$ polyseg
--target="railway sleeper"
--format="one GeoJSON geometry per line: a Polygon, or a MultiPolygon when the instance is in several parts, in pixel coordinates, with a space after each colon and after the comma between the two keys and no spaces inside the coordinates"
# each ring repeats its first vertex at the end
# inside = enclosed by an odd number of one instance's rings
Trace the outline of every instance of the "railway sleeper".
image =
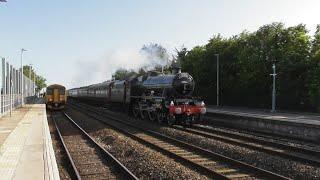
{"type": "Polygon", "coordinates": [[[228,168],[222,168],[224,169],[220,169],[216,170],[216,172],[223,173],[224,174],[238,172],[239,170],[238,169],[228,168]]]}
{"type": "Polygon", "coordinates": [[[207,158],[205,158],[200,156],[197,158],[193,158],[195,159],[189,158],[187,159],[191,159],[190,160],[197,163],[205,161],[212,161],[207,158]]]}
{"type": "Polygon", "coordinates": [[[165,150],[167,150],[174,153],[183,152],[189,152],[183,149],[181,149],[177,147],[172,147],[167,149],[165,150]]]}
{"type": "Polygon", "coordinates": [[[213,161],[206,161],[202,162],[197,163],[204,166],[213,166],[217,164],[217,162],[213,161]]]}
{"type": "Polygon", "coordinates": [[[187,158],[192,160],[195,159],[202,157],[201,156],[190,153],[191,154],[186,155],[182,155],[182,157],[187,158]]]}
{"type": "Polygon", "coordinates": [[[180,156],[191,155],[193,153],[187,152],[177,152],[179,153],[174,153],[180,156]]]}
{"type": "Polygon", "coordinates": [[[246,178],[251,177],[247,174],[234,174],[232,175],[227,175],[228,178],[233,179],[241,179],[239,178],[244,179],[248,179],[246,178]]]}
{"type": "Polygon", "coordinates": [[[95,149],[91,148],[93,149],[85,148],[74,147],[69,149],[72,149],[68,151],[71,153],[77,153],[81,154],[94,153],[95,151],[95,149]],[[77,149],[78,148],[80,149],[77,149]]]}
{"type": "Polygon", "coordinates": [[[70,153],[71,154],[73,159],[75,160],[73,161],[79,162],[83,161],[87,162],[89,158],[91,163],[93,161],[99,162],[100,161],[100,157],[99,159],[96,155],[90,154],[81,154],[81,155],[79,154],[77,155],[70,153]]]}
{"type": "Polygon", "coordinates": [[[104,177],[110,177],[109,173],[103,172],[90,172],[86,173],[82,173],[81,176],[83,177],[87,177],[85,179],[89,177],[90,176],[95,176],[95,178],[99,178],[100,179],[104,177]]]}
{"type": "Polygon", "coordinates": [[[101,162],[93,161],[86,161],[83,163],[78,163],[79,166],[92,165],[100,163],[101,162]]]}
{"type": "Polygon", "coordinates": [[[105,175],[104,176],[100,174],[93,174],[91,175],[87,175],[84,177],[81,178],[84,179],[103,179],[112,180],[116,180],[117,178],[113,176],[105,175]]]}

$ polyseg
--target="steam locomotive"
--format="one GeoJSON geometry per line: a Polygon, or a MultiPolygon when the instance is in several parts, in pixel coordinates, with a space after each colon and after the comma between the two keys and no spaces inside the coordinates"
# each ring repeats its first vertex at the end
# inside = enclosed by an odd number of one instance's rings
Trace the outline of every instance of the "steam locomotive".
{"type": "Polygon", "coordinates": [[[189,125],[201,121],[202,117],[206,112],[206,108],[204,103],[202,100],[192,97],[195,85],[194,80],[190,74],[186,73],[181,73],[181,67],[172,67],[172,74],[165,74],[154,71],[151,71],[141,76],[129,78],[125,80],[112,80],[101,83],[78,88],[71,89],[67,92],[69,97],[74,98],[88,100],[102,103],[123,105],[123,107],[128,107],[129,113],[132,113],[134,117],[139,117],[143,119],[147,119],[153,121],[164,122],[170,125],[176,124],[189,125]]]}

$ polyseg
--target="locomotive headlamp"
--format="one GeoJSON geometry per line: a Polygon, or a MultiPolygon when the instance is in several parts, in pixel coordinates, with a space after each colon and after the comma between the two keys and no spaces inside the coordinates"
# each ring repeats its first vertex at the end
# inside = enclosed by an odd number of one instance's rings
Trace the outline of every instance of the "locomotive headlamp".
{"type": "Polygon", "coordinates": [[[206,112],[206,108],[204,107],[200,109],[200,113],[203,114],[207,113],[206,112]]]}
{"type": "Polygon", "coordinates": [[[203,100],[201,103],[201,106],[205,106],[205,104],[203,100]]]}

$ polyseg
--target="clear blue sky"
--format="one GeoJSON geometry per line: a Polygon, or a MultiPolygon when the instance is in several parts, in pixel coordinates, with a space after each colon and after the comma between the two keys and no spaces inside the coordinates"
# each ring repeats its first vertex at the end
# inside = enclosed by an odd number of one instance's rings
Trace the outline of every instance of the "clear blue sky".
{"type": "Polygon", "coordinates": [[[9,58],[9,61],[18,66],[20,61],[19,54],[21,48],[27,49],[24,58],[25,64],[34,63],[37,72],[46,77],[49,83],[60,83],[72,87],[102,81],[110,78],[111,73],[120,66],[127,68],[137,67],[133,64],[139,64],[136,55],[142,45],[151,42],[160,43],[170,51],[184,44],[188,48],[206,43],[209,38],[214,34],[220,33],[225,36],[237,34],[244,30],[254,31],[262,25],[273,22],[282,22],[289,26],[304,23],[313,33],[316,26],[320,21],[320,1],[305,0],[301,1],[293,0],[271,0],[267,1],[257,0],[154,0],[54,0],[7,0],[7,3],[0,3],[0,56],[9,58]]]}

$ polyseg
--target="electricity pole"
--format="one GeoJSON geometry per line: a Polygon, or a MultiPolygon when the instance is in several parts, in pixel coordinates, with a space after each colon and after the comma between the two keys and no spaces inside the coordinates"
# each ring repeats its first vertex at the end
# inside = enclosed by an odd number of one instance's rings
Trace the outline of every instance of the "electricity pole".
{"type": "Polygon", "coordinates": [[[217,74],[216,73],[217,78],[216,83],[217,90],[216,91],[216,105],[219,106],[219,54],[215,54],[215,55],[217,58],[217,65],[216,69],[217,68],[216,72],[217,74]]]}

